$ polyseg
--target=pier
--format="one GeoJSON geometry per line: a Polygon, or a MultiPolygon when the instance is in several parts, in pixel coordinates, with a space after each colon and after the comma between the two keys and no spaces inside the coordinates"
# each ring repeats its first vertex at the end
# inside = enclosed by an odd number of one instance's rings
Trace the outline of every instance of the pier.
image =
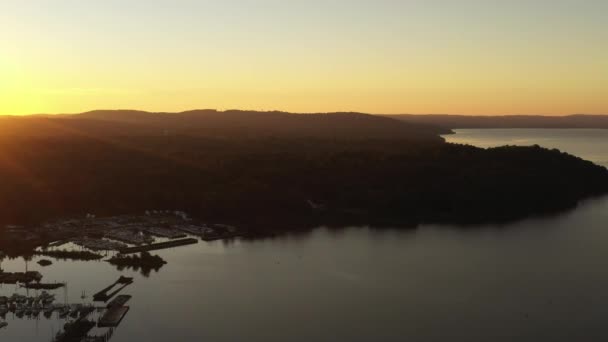
{"type": "Polygon", "coordinates": [[[116,282],[110,285],[97,293],[93,297],[94,301],[99,302],[106,302],[117,294],[129,285],[133,283],[132,278],[126,278],[121,276],[116,282]],[[122,285],[115,290],[111,292],[115,287],[121,285],[122,285]]]}
{"type": "Polygon", "coordinates": [[[131,295],[119,295],[110,302],[106,307],[109,309],[111,308],[124,306],[132,297],[131,295]]]}
{"type": "Polygon", "coordinates": [[[31,282],[33,283],[27,283],[21,287],[23,287],[28,289],[41,290],[55,290],[60,288],[65,287],[66,283],[35,283],[31,282]]]}
{"type": "Polygon", "coordinates": [[[137,253],[155,250],[170,248],[174,247],[187,245],[194,244],[198,243],[198,240],[193,238],[187,238],[183,239],[151,244],[143,246],[131,247],[121,249],[120,252],[122,254],[128,254],[137,253]]]}

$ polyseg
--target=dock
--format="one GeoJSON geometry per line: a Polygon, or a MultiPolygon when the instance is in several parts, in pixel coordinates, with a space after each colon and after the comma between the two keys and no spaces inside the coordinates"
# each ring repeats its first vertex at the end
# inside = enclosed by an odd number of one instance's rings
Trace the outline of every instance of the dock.
{"type": "Polygon", "coordinates": [[[175,229],[182,231],[188,234],[194,235],[199,237],[205,241],[211,241],[234,238],[241,235],[235,227],[229,225],[221,224],[199,225],[190,225],[182,225],[174,226],[174,230],[175,229]]]}
{"type": "Polygon", "coordinates": [[[115,298],[109,303],[107,304],[107,308],[110,309],[116,307],[120,307],[127,303],[132,297],[131,295],[120,295],[115,298]]]}
{"type": "Polygon", "coordinates": [[[117,327],[123,319],[125,315],[126,315],[130,308],[129,306],[116,306],[118,307],[113,307],[107,310],[103,316],[100,319],[98,323],[98,327],[117,327]]]}
{"type": "Polygon", "coordinates": [[[181,232],[170,229],[155,227],[147,227],[149,228],[144,228],[143,231],[149,234],[165,238],[173,239],[186,238],[187,236],[186,234],[181,232]]]}
{"type": "Polygon", "coordinates": [[[33,283],[27,283],[21,287],[23,287],[28,289],[45,290],[55,290],[60,288],[65,287],[66,283],[37,283],[31,282],[33,283]]]}
{"type": "Polygon", "coordinates": [[[124,248],[118,251],[122,254],[128,254],[144,252],[155,250],[164,249],[180,246],[194,244],[198,243],[198,240],[193,238],[186,238],[182,239],[164,242],[141,246],[124,248]]]}
{"type": "Polygon", "coordinates": [[[93,296],[94,301],[99,302],[106,302],[117,294],[129,285],[133,283],[132,278],[120,277],[117,281],[95,294],[93,296]],[[120,286],[116,290],[112,291],[116,286],[120,286]]]}

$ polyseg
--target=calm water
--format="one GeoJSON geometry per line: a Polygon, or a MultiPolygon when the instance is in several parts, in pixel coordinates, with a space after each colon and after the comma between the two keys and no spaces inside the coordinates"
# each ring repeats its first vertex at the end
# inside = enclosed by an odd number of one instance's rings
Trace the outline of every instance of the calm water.
{"type": "MultiPolygon", "coordinates": [[[[48,281],[68,281],[68,301],[79,303],[84,290],[89,296],[123,274],[135,277],[135,283],[123,292],[133,295],[130,311],[111,339],[117,342],[148,341],[354,341],[561,341],[602,340],[607,339],[608,294],[608,198],[585,202],[576,210],[552,218],[532,219],[504,226],[485,226],[466,231],[452,226],[424,226],[412,231],[382,230],[351,228],[337,231],[320,228],[307,234],[265,240],[203,243],[158,252],[169,264],[145,277],[132,271],[120,272],[104,262],[57,262],[46,269],[31,261],[28,268],[40,270],[48,281]]],[[[606,165],[608,160],[608,132],[596,130],[462,130],[448,140],[484,146],[511,144],[538,144],[559,148],[606,165]]],[[[64,322],[57,320],[19,320],[8,314],[8,328],[0,331],[0,341],[48,341],[64,322]]],[[[6,270],[24,270],[25,262],[18,259],[2,262],[6,270]]],[[[0,295],[15,292],[15,286],[0,287],[0,295]]],[[[62,299],[63,289],[56,294],[62,299]]]]}
{"type": "Polygon", "coordinates": [[[561,150],[595,162],[608,167],[608,130],[600,129],[465,129],[461,130],[457,130],[455,135],[444,136],[448,142],[463,144],[469,144],[481,147],[493,147],[505,145],[532,145],[537,144],[544,147],[551,148],[556,148],[561,150]]]}

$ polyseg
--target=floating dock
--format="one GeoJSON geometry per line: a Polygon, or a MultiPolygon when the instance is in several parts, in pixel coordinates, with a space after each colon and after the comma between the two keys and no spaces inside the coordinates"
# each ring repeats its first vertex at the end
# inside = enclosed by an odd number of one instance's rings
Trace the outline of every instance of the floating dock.
{"type": "Polygon", "coordinates": [[[51,290],[55,290],[61,288],[65,286],[65,283],[27,283],[22,287],[29,289],[38,289],[51,290]]]}
{"type": "Polygon", "coordinates": [[[117,327],[123,319],[125,315],[126,315],[130,308],[129,306],[117,306],[119,307],[114,307],[107,310],[105,314],[101,317],[98,323],[98,327],[117,327]]]}
{"type": "Polygon", "coordinates": [[[127,303],[132,297],[131,295],[120,295],[115,298],[109,303],[107,304],[107,308],[110,309],[116,307],[120,307],[127,303]]]}
{"type": "Polygon", "coordinates": [[[170,248],[174,247],[187,245],[194,244],[198,243],[198,240],[193,238],[186,238],[182,239],[164,242],[141,246],[125,248],[118,251],[122,254],[128,254],[137,253],[155,250],[170,248]]]}

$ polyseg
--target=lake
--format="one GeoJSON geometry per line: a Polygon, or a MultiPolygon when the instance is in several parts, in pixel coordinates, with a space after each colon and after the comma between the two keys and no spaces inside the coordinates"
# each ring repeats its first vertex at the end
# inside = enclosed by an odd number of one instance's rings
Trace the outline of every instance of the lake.
{"type": "MultiPolygon", "coordinates": [[[[54,291],[59,302],[88,303],[92,294],[124,275],[134,277],[135,282],[122,292],[133,296],[128,314],[112,334],[111,341],[317,341],[550,341],[602,340],[608,338],[605,323],[608,313],[608,271],[605,266],[608,255],[608,197],[584,202],[575,210],[551,217],[533,218],[510,224],[481,226],[474,229],[442,225],[424,225],[415,230],[375,229],[356,227],[336,230],[321,227],[310,232],[265,239],[206,242],[155,252],[169,263],[146,276],[132,270],[120,271],[106,262],[55,261],[50,267],[39,267],[37,257],[27,263],[28,269],[41,271],[46,282],[68,282],[67,290],[54,291]]],[[[446,136],[448,141],[486,147],[509,144],[526,145],[536,144],[560,149],[608,167],[608,130],[539,130],[513,129],[509,130],[457,130],[455,135],[446,136]]],[[[65,322],[59,318],[18,319],[10,312],[6,318],[7,328],[0,330],[0,341],[49,341],[65,322]]],[[[27,265],[23,259],[5,260],[1,266],[8,271],[23,271],[27,265]]],[[[1,285],[0,296],[27,292],[12,285],[1,285]]]]}

